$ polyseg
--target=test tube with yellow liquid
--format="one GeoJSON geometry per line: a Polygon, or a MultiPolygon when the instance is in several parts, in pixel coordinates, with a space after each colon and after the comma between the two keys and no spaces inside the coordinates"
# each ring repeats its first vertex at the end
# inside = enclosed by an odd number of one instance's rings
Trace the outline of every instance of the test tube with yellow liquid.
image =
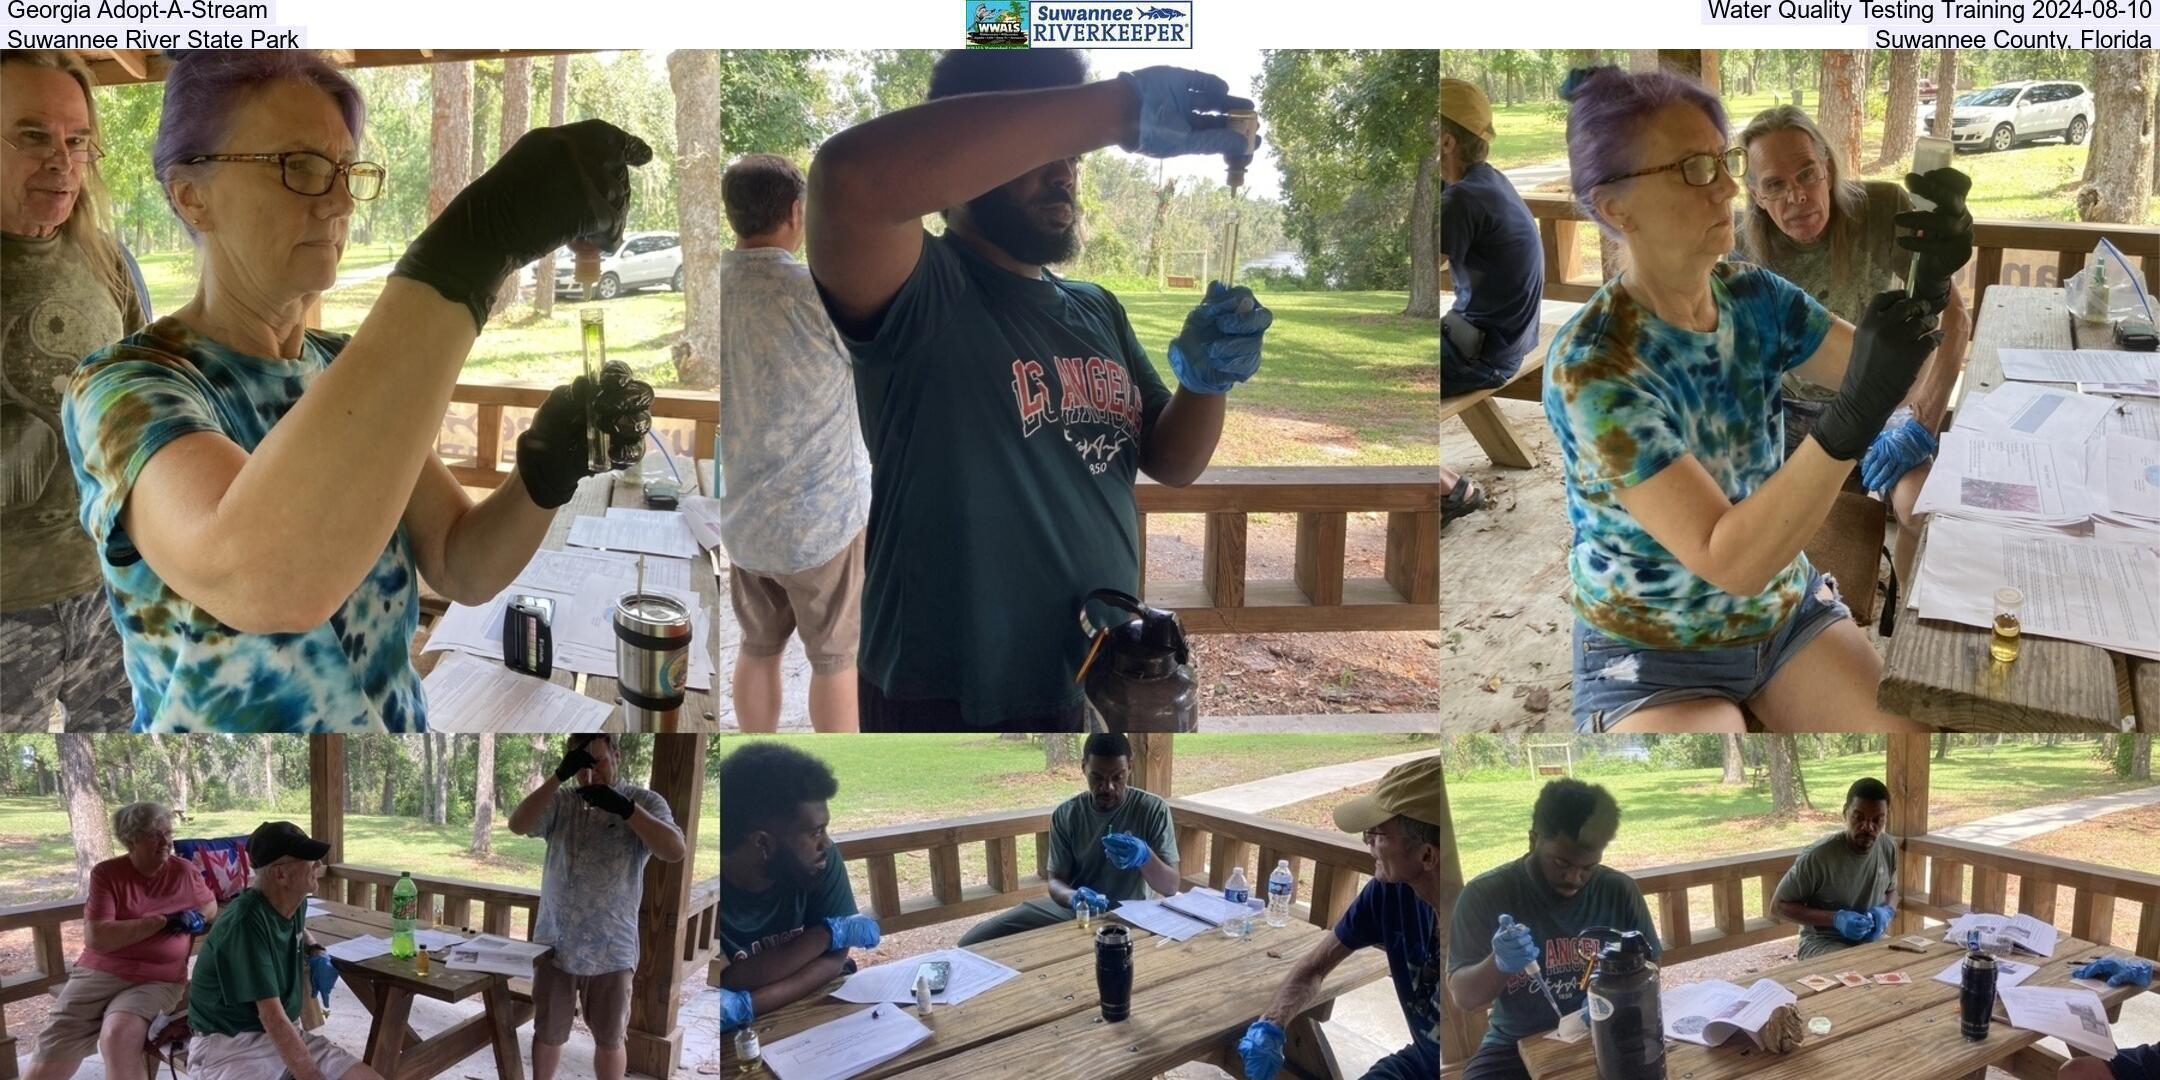
{"type": "MultiPolygon", "coordinates": [[[[583,302],[579,314],[582,356],[582,372],[596,392],[605,360],[604,313],[597,303],[597,285],[600,279],[600,253],[597,248],[582,244],[573,244],[574,261],[574,280],[581,285],[583,302]]],[[[596,474],[613,468],[605,438],[599,427],[593,401],[589,397],[586,409],[588,471],[596,474]]]]}
{"type": "Polygon", "coordinates": [[[2022,592],[2014,587],[2002,587],[1995,592],[1992,632],[1989,648],[1992,659],[2006,664],[2015,661],[2020,655],[2022,592]]]}

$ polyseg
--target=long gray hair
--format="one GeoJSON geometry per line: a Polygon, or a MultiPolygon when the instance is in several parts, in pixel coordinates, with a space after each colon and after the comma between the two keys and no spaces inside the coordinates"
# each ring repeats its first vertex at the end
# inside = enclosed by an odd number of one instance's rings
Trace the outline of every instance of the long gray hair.
{"type": "MultiPolygon", "coordinates": [[[[82,166],[82,179],[76,202],[67,220],[60,227],[60,235],[82,251],[98,281],[109,291],[123,312],[135,310],[138,303],[135,288],[123,262],[118,243],[110,231],[113,223],[111,204],[99,165],[95,162],[82,166]]],[[[102,148],[104,141],[94,93],[95,79],[85,63],[69,51],[50,49],[0,49],[0,64],[56,70],[67,75],[80,87],[86,103],[93,140],[102,148]]]]}
{"type": "MultiPolygon", "coordinates": [[[[1853,253],[1859,248],[1859,231],[1863,225],[1867,194],[1862,182],[1846,178],[1844,166],[1812,119],[1799,107],[1790,104],[1774,106],[1756,115],[1738,136],[1741,147],[1748,150],[1756,140],[1780,131],[1799,131],[1810,139],[1829,176],[1828,223],[1822,239],[1828,242],[1833,279],[1841,279],[1850,272],[1853,253]]],[[[1795,246],[1756,198],[1754,169],[1750,168],[1747,180],[1748,208],[1739,236],[1743,252],[1751,262],[1773,266],[1795,246]]]]}

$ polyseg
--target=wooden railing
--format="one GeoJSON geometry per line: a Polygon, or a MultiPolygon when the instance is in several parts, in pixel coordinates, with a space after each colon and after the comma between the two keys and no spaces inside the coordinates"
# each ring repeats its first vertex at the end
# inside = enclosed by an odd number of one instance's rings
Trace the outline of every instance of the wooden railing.
{"type": "Polygon", "coordinates": [[[6,1026],[5,1007],[16,1002],[54,993],[67,977],[62,928],[82,918],[84,902],[78,898],[0,908],[0,935],[25,929],[31,936],[31,958],[29,970],[0,974],[0,1080],[12,1080],[17,1074],[17,1039],[6,1026]]]}
{"type": "MultiPolygon", "coordinates": [[[[521,910],[525,916],[525,936],[529,938],[540,894],[538,889],[414,875],[419,892],[418,917],[423,924],[458,927],[476,927],[481,931],[508,937],[512,932],[512,915],[521,910]],[[481,909],[481,920],[476,924],[471,920],[475,904],[481,909]]],[[[316,894],[322,898],[386,912],[391,909],[392,890],[401,875],[397,872],[339,863],[326,865],[316,894]]]]}
{"type": "MultiPolygon", "coordinates": [[[[1002,812],[849,832],[833,838],[843,860],[865,864],[870,894],[869,908],[887,932],[917,928],[1003,909],[1047,893],[1050,810],[1002,812]],[[931,873],[930,892],[902,895],[898,878],[897,857],[916,852],[926,853],[931,873]],[[979,843],[984,849],[987,882],[971,884],[963,880],[962,849],[979,843]],[[1018,860],[1020,838],[1035,837],[1035,864],[1023,875],[1018,860]]],[[[1370,852],[1354,838],[1170,798],[1182,879],[1191,885],[1220,888],[1233,865],[1244,865],[1252,881],[1263,881],[1278,859],[1288,858],[1300,884],[1299,916],[1319,926],[1333,926],[1374,868],[1370,852]]]]}
{"type": "MultiPolygon", "coordinates": [[[[1970,272],[1972,309],[1977,310],[1987,288],[2002,281],[2005,251],[2054,252],[2058,282],[2079,270],[2102,238],[2109,239],[2130,258],[2142,258],[2142,272],[2149,293],[2160,293],[2160,233],[2152,226],[1986,219],[1974,221],[1975,256],[1970,272]]],[[[1538,224],[1545,268],[1544,299],[1583,302],[1598,289],[1600,282],[1586,279],[1578,241],[1581,229],[1596,229],[1566,193],[1524,193],[1522,197],[1538,224]]],[[[1450,278],[1443,273],[1442,289],[1450,288],[1450,278]]]]}
{"type": "MultiPolygon", "coordinates": [[[[1437,470],[1418,467],[1214,467],[1183,489],[1160,485],[1143,477],[1136,487],[1143,581],[1146,576],[1146,515],[1195,513],[1206,515],[1203,577],[1196,580],[1147,581],[1141,590],[1149,603],[1175,609],[1191,633],[1244,633],[1430,629],[1437,624],[1439,493],[1437,470]],[[1252,513],[1296,514],[1295,575],[1288,580],[1246,580],[1247,524],[1252,513]],[[1384,568],[1380,578],[1347,578],[1345,560],[1349,514],[1387,514],[1384,568]]],[[[542,386],[458,384],[451,401],[477,407],[471,415],[454,408],[438,438],[438,448],[460,484],[493,488],[507,476],[516,440],[549,390],[542,386]]],[[[655,394],[655,426],[683,466],[709,462],[720,411],[713,393],[663,390],[655,394]]]]}

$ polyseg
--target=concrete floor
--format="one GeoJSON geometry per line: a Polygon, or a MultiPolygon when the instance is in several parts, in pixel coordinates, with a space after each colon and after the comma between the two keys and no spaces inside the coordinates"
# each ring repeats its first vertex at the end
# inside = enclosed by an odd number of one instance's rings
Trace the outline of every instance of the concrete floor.
{"type": "MultiPolygon", "coordinates": [[[[1336,1000],[1332,1017],[1322,1025],[1346,1077],[1360,1077],[1378,1060],[1410,1044],[1410,1034],[1391,980],[1384,978],[1336,1000]]],[[[1237,1080],[1214,1066],[1195,1063],[1175,1068],[1165,1075],[1176,1080],[1237,1080]]]]}

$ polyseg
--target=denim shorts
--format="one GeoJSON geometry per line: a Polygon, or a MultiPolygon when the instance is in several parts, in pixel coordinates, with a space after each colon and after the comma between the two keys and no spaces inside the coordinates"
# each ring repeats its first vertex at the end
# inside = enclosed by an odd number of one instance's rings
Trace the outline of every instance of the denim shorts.
{"type": "Polygon", "coordinates": [[[1851,616],[1831,576],[1817,571],[1811,576],[1794,613],[1769,639],[1752,645],[1701,650],[1659,650],[1638,647],[1604,634],[1577,618],[1573,635],[1573,706],[1576,731],[1587,734],[1606,731],[1639,709],[1690,699],[1715,698],[1740,703],[1758,694],[1779,669],[1826,628],[1851,616]]]}

